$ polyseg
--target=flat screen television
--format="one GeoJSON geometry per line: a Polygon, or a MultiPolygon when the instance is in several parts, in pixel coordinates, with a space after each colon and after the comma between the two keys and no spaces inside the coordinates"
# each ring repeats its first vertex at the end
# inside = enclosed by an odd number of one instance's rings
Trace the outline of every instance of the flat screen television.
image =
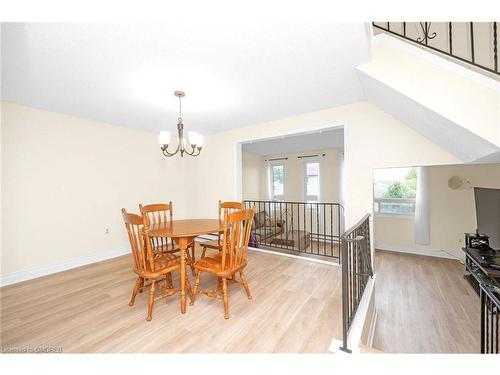
{"type": "Polygon", "coordinates": [[[477,225],[479,233],[483,233],[489,236],[490,247],[494,249],[500,249],[500,189],[486,188],[481,188],[475,187],[474,191],[477,225]]]}

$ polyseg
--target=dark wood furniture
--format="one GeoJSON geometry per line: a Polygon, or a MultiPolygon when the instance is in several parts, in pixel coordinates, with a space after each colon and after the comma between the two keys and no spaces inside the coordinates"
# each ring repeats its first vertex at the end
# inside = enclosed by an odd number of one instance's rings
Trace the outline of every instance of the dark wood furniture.
{"type": "Polygon", "coordinates": [[[194,263],[194,267],[196,271],[196,279],[194,289],[191,295],[191,305],[193,305],[200,285],[200,281],[202,272],[207,272],[215,275],[218,279],[218,285],[216,289],[211,291],[204,291],[200,289],[200,293],[217,298],[217,294],[218,290],[222,289],[222,297],[224,305],[224,315],[225,319],[229,319],[229,312],[227,288],[227,282],[240,282],[243,286],[247,294],[249,300],[252,298],[250,291],[244,272],[247,263],[246,259],[254,214],[254,208],[250,209],[242,210],[231,213],[225,213],[224,218],[222,249],[221,253],[210,257],[205,257],[194,263]],[[239,281],[234,277],[237,272],[241,276],[239,281]]]}
{"type": "Polygon", "coordinates": [[[479,284],[482,284],[500,287],[500,270],[495,269],[490,267],[483,261],[481,257],[496,252],[500,255],[499,250],[487,249],[481,249],[466,247],[462,248],[466,256],[465,265],[467,273],[466,277],[478,294],[480,290],[479,284]]]}

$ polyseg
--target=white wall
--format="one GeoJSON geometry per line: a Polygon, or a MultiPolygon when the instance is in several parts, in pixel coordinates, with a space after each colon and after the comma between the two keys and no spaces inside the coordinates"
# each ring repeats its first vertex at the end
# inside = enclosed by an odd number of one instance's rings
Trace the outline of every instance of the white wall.
{"type": "Polygon", "coordinates": [[[376,215],[374,219],[374,225],[375,247],[382,249],[417,252],[428,255],[463,258],[462,246],[465,232],[474,232],[477,226],[476,221],[473,187],[500,188],[500,164],[493,164],[489,165],[467,165],[433,166],[428,168],[429,186],[430,224],[430,245],[415,245],[414,216],[401,217],[376,215]],[[458,176],[470,183],[457,190],[453,190],[448,187],[448,179],[453,176],[458,176]]]}
{"type": "Polygon", "coordinates": [[[160,153],[156,134],[82,119],[3,102],[1,122],[2,160],[2,230],[1,273],[3,277],[34,267],[50,266],[74,258],[93,256],[111,250],[129,247],[120,211],[122,207],[133,212],[138,212],[138,204],[173,200],[174,204],[174,215],[181,218],[184,214],[184,170],[178,157],[167,160],[160,153]],[[105,235],[105,228],[110,228],[110,233],[105,235]]]}
{"type": "Polygon", "coordinates": [[[279,158],[287,158],[283,162],[285,165],[285,200],[294,201],[304,201],[304,161],[307,159],[301,159],[297,156],[306,155],[321,155],[316,159],[320,161],[321,201],[328,202],[340,202],[340,164],[339,160],[342,156],[343,149],[334,149],[314,150],[307,152],[279,154],[274,154],[263,156],[256,155],[245,152],[242,153],[242,161],[243,199],[258,199],[265,200],[269,199],[268,187],[268,163],[264,160],[279,158]]]}
{"type": "Polygon", "coordinates": [[[372,60],[356,68],[423,106],[453,122],[495,145],[500,147],[500,83],[483,75],[449,62],[433,54],[388,35],[380,34],[372,39],[372,60]]]}

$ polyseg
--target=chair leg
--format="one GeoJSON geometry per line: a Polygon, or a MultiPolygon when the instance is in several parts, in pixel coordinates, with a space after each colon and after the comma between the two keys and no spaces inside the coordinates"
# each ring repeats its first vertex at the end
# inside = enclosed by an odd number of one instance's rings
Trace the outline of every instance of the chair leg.
{"type": "Polygon", "coordinates": [[[140,295],[143,291],[144,282],[145,282],[144,278],[141,278],[141,283],[139,291],[139,293],[140,295]]]}
{"type": "Polygon", "coordinates": [[[189,292],[190,298],[190,300],[193,300],[193,290],[190,283],[188,276],[186,274],[186,282],[187,288],[189,292]]]}
{"type": "Polygon", "coordinates": [[[193,276],[195,276],[194,261],[194,242],[193,240],[193,244],[187,246],[186,253],[187,264],[191,269],[193,276]],[[191,248],[191,253],[190,251],[191,248]]]}
{"type": "Polygon", "coordinates": [[[201,255],[201,259],[205,258],[206,251],[206,247],[202,246],[203,248],[203,250],[201,255]]]}
{"type": "Polygon", "coordinates": [[[191,298],[190,305],[193,305],[195,301],[196,294],[199,287],[201,275],[201,271],[197,269],[196,274],[196,278],[194,288],[191,294],[191,298]]]}
{"type": "Polygon", "coordinates": [[[147,321],[151,321],[152,319],[152,313],[154,301],[155,286],[155,282],[154,278],[151,282],[150,295],[149,294],[148,312],[147,321]]]}
{"type": "Polygon", "coordinates": [[[195,256],[195,242],[193,239],[193,243],[191,245],[191,266],[192,274],[194,277],[196,273],[194,268],[195,256]]]}
{"type": "Polygon", "coordinates": [[[252,297],[247,280],[243,272],[244,271],[240,271],[240,276],[242,283],[247,295],[248,299],[252,299],[252,297]]]}
{"type": "Polygon", "coordinates": [[[224,317],[225,319],[229,319],[229,308],[228,303],[227,286],[227,282],[226,278],[222,278],[222,287],[223,293],[224,311],[224,317]]]}
{"type": "Polygon", "coordinates": [[[133,306],[135,301],[136,296],[142,286],[144,282],[143,278],[139,277],[138,277],[134,288],[133,291],[131,299],[129,303],[129,306],[133,306]]]}
{"type": "Polygon", "coordinates": [[[167,288],[172,289],[174,285],[173,286],[173,281],[171,272],[170,272],[166,274],[166,284],[167,288]]]}

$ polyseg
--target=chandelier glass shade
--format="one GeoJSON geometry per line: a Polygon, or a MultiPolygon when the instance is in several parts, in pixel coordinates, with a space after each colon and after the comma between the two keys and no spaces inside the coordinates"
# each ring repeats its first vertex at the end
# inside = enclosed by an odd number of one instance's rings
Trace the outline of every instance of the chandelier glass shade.
{"type": "Polygon", "coordinates": [[[181,98],[185,96],[184,91],[175,91],[173,94],[179,98],[179,116],[177,125],[178,139],[177,145],[175,149],[168,149],[171,142],[171,135],[169,131],[160,131],[159,140],[160,148],[165,156],[170,157],[178,154],[182,157],[185,155],[196,156],[200,155],[203,144],[203,135],[193,131],[188,132],[188,137],[185,139],[184,132],[184,126],[182,118],[182,113],[181,98]]]}

